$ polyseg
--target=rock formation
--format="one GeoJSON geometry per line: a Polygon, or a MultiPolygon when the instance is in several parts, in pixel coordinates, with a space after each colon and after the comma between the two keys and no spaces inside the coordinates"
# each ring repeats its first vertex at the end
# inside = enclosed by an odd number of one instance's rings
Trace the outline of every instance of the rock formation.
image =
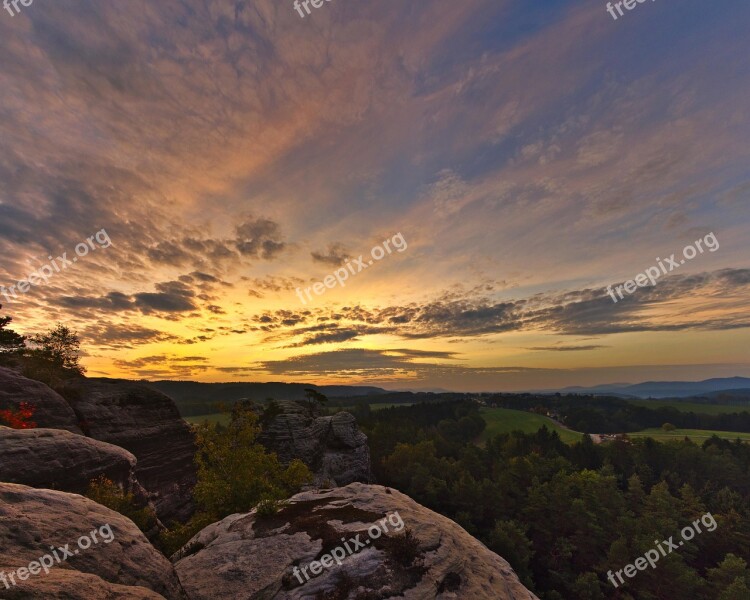
{"type": "Polygon", "coordinates": [[[285,464],[296,457],[308,465],[315,475],[315,485],[324,487],[341,486],[354,482],[369,482],[371,478],[370,456],[366,436],[359,430],[355,418],[345,411],[332,416],[321,417],[316,414],[311,415],[308,407],[300,403],[289,401],[277,402],[283,412],[271,420],[263,429],[259,441],[271,451],[276,453],[285,464]]]}
{"type": "MultiPolygon", "coordinates": [[[[41,490],[14,484],[0,483],[0,571],[8,583],[0,582],[0,596],[6,600],[64,598],[72,600],[115,599],[155,599],[182,600],[184,595],[171,564],[148,541],[130,520],[81,496],[50,490],[41,490]],[[71,556],[49,568],[49,573],[39,569],[40,558],[53,552],[52,548],[67,548],[71,556]],[[28,567],[31,562],[36,563],[37,574],[21,573],[17,569],[28,567]],[[108,524],[111,529],[102,531],[108,524]]],[[[65,558],[65,553],[57,549],[57,556],[65,558]]]]}
{"type": "Polygon", "coordinates": [[[135,497],[145,501],[148,495],[137,480],[135,475],[136,459],[130,452],[117,446],[58,429],[41,429],[17,430],[0,426],[0,482],[16,483],[38,488],[54,489],[74,493],[84,493],[91,480],[103,475],[117,484],[125,491],[133,493],[135,497]]]}
{"type": "Polygon", "coordinates": [[[196,473],[193,461],[196,449],[193,435],[189,427],[181,418],[173,401],[164,394],[134,383],[123,380],[87,378],[71,380],[64,385],[62,393],[77,415],[85,435],[125,448],[137,458],[136,473],[138,480],[149,492],[161,520],[166,524],[174,520],[185,521],[194,510],[191,493],[196,481],[196,473]]]}
{"type": "Polygon", "coordinates": [[[497,600],[538,600],[520,582],[507,562],[489,550],[454,522],[418,504],[400,492],[379,486],[356,483],[341,488],[304,492],[293,497],[276,516],[259,517],[255,512],[233,515],[204,529],[174,557],[176,570],[189,600],[214,600],[218,598],[273,598],[277,600],[360,597],[375,598],[497,600]],[[358,535],[365,547],[343,558],[340,565],[333,561],[317,575],[301,583],[293,568],[305,567],[347,542],[358,535]],[[367,532],[387,516],[389,531],[377,538],[367,532]],[[403,536],[408,529],[419,540],[409,553],[402,550],[408,544],[403,536]],[[401,534],[392,518],[395,512],[403,524],[401,534]]]}
{"type": "Polygon", "coordinates": [[[32,420],[40,427],[48,427],[67,430],[76,433],[82,433],[75,413],[66,400],[46,385],[40,382],[26,378],[14,370],[0,367],[0,409],[17,409],[23,401],[32,404],[36,410],[32,420]]]}

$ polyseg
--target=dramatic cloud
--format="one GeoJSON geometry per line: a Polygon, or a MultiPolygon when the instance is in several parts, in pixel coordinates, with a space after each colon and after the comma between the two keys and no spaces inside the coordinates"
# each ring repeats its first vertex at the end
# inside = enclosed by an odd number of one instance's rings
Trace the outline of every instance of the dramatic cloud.
{"type": "Polygon", "coordinates": [[[666,368],[696,364],[696,374],[748,374],[750,272],[748,192],[750,72],[737,66],[750,48],[744,27],[750,6],[717,2],[705,20],[706,0],[682,0],[678,13],[662,2],[649,5],[649,17],[613,23],[601,6],[576,0],[541,5],[500,0],[339,3],[302,20],[290,5],[272,0],[165,0],[151,3],[70,1],[36,6],[0,21],[0,256],[0,287],[16,283],[104,228],[113,246],[90,253],[17,298],[0,297],[17,330],[30,334],[64,321],[82,334],[90,373],[136,377],[331,379],[386,377],[390,383],[480,389],[574,381],[575,377],[623,378],[611,361],[634,366],[629,380],[679,374],[666,368]],[[712,231],[722,245],[615,304],[605,291],[712,231]],[[321,281],[350,257],[368,252],[400,231],[409,245],[304,303],[295,292],[321,281]],[[181,361],[184,351],[206,360],[181,361]]]}

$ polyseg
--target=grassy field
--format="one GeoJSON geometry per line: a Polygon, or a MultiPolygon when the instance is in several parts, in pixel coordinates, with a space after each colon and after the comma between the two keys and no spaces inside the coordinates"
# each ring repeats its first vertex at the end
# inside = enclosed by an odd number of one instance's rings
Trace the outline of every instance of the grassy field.
{"type": "Polygon", "coordinates": [[[646,400],[632,400],[631,403],[635,405],[653,409],[665,407],[671,407],[683,412],[690,412],[715,415],[720,414],[736,413],[746,411],[750,411],[750,406],[720,405],[693,403],[674,401],[646,400]]]}
{"type": "Polygon", "coordinates": [[[562,428],[547,417],[524,411],[486,407],[480,409],[480,413],[487,423],[487,427],[477,442],[483,444],[492,437],[501,433],[506,433],[517,430],[527,433],[533,433],[545,426],[551,430],[557,431],[562,441],[568,443],[580,441],[582,434],[562,428]]]}
{"type": "Polygon", "coordinates": [[[220,423],[224,425],[228,424],[230,415],[227,413],[214,413],[205,415],[184,417],[184,420],[192,424],[199,424],[205,421],[212,423],[220,423]]]}
{"type": "Polygon", "coordinates": [[[658,441],[667,441],[677,439],[682,439],[686,436],[696,443],[699,443],[708,439],[714,434],[723,439],[734,440],[738,437],[744,441],[750,441],[750,433],[746,433],[706,430],[686,429],[676,429],[670,432],[666,432],[659,428],[653,428],[638,432],[626,434],[631,438],[644,437],[650,437],[658,441]]]}

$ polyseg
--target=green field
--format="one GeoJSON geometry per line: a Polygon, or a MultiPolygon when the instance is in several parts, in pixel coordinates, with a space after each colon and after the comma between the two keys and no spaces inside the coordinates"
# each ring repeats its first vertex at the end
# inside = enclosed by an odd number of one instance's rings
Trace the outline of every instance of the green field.
{"type": "Polygon", "coordinates": [[[632,400],[631,403],[638,406],[655,409],[666,407],[671,407],[683,412],[690,412],[715,415],[720,414],[736,413],[746,411],[750,411],[750,406],[724,405],[719,405],[671,401],[649,400],[632,400]]]}
{"type": "Polygon", "coordinates": [[[484,407],[480,409],[480,414],[487,423],[487,427],[477,441],[483,444],[489,439],[501,433],[507,433],[517,430],[526,433],[533,433],[545,426],[551,430],[557,431],[562,441],[566,443],[573,443],[582,439],[582,434],[562,428],[549,418],[530,412],[499,408],[484,407]]]}
{"type": "Polygon", "coordinates": [[[687,436],[693,441],[698,443],[710,438],[714,434],[723,439],[735,441],[738,437],[744,441],[750,441],[750,433],[731,432],[708,430],[684,429],[676,429],[667,433],[660,428],[652,428],[641,431],[627,434],[630,438],[635,438],[650,437],[658,441],[666,441],[678,439],[682,439],[687,436]]]}
{"type": "Polygon", "coordinates": [[[230,415],[227,413],[214,413],[205,415],[184,417],[183,419],[189,423],[194,424],[199,424],[205,421],[212,423],[220,423],[226,426],[229,422],[230,415]]]}

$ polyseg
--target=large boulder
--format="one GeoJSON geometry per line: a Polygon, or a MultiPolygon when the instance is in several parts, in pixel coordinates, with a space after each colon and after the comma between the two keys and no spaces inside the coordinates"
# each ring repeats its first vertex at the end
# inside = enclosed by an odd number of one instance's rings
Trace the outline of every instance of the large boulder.
{"type": "Polygon", "coordinates": [[[402,598],[410,600],[459,598],[469,600],[538,600],[520,582],[507,562],[489,550],[454,522],[418,504],[402,493],[379,486],[356,483],[341,488],[304,492],[295,496],[274,516],[261,517],[255,512],[233,515],[204,529],[173,557],[177,574],[190,600],[213,600],[217,598],[249,598],[277,600],[327,598],[402,598]]]}
{"type": "Polygon", "coordinates": [[[164,522],[187,520],[195,509],[191,494],[196,481],[194,458],[196,450],[194,436],[189,426],[181,417],[172,399],[157,391],[128,381],[98,378],[90,379],[86,378],[67,381],[61,392],[79,417],[85,435],[128,449],[137,459],[136,474],[139,481],[150,493],[160,519],[164,522]]]}
{"type": "Polygon", "coordinates": [[[81,496],[50,490],[41,490],[14,484],[0,483],[0,597],[7,600],[62,598],[69,600],[90,600],[98,598],[127,599],[153,599],[182,600],[184,596],[171,564],[149,542],[130,520],[81,496]]]}
{"type": "Polygon", "coordinates": [[[48,488],[74,493],[84,493],[90,481],[100,476],[105,476],[127,492],[133,493],[136,498],[146,501],[147,495],[135,476],[136,459],[130,452],[117,446],[58,429],[41,429],[17,430],[0,426],[0,482],[16,483],[38,488],[48,488]]]}
{"type": "Polygon", "coordinates": [[[354,482],[371,482],[370,454],[366,436],[359,430],[355,419],[350,413],[342,412],[332,416],[319,416],[302,403],[281,400],[278,404],[282,412],[265,425],[258,440],[271,451],[276,453],[285,464],[296,458],[305,462],[315,475],[315,485],[326,487],[347,485],[354,482]]]}
{"type": "Polygon", "coordinates": [[[78,423],[78,419],[74,411],[64,398],[43,383],[27,378],[15,371],[8,368],[0,367],[0,410],[9,409],[15,410],[24,402],[31,404],[36,409],[32,420],[40,427],[49,427],[66,430],[76,433],[83,433],[78,423]]]}

